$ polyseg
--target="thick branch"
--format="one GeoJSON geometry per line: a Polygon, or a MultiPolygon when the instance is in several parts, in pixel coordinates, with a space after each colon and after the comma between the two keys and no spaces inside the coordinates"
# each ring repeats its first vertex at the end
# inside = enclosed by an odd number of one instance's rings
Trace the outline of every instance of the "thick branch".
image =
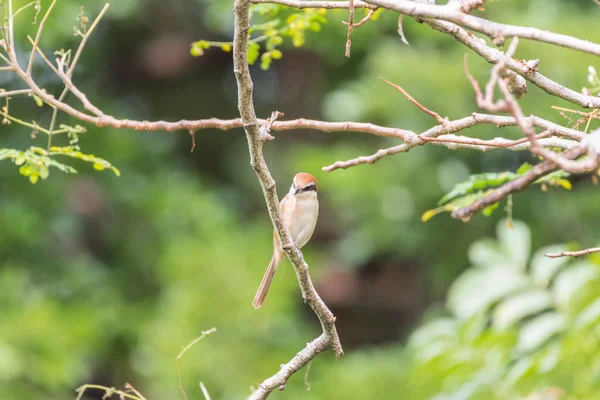
{"type": "Polygon", "coordinates": [[[496,44],[501,45],[508,37],[518,37],[557,45],[595,55],[600,55],[600,45],[592,42],[535,28],[498,23],[470,15],[449,6],[418,3],[407,0],[367,0],[366,3],[392,10],[415,17],[445,20],[465,27],[489,36],[496,44]]]}
{"type": "Polygon", "coordinates": [[[542,89],[548,93],[586,108],[600,108],[600,97],[585,95],[565,87],[539,73],[536,68],[532,68],[526,63],[510,58],[505,58],[504,53],[487,45],[484,40],[481,39],[457,25],[453,23],[436,20],[426,20],[427,24],[439,31],[451,35],[491,64],[496,64],[503,60],[507,68],[522,76],[529,81],[542,89]]]}
{"type": "MultiPolygon", "coordinates": [[[[265,162],[262,149],[264,141],[269,137],[266,124],[261,128],[255,114],[252,95],[253,86],[248,66],[248,56],[249,6],[249,0],[236,0],[234,5],[235,21],[234,46],[233,45],[234,71],[238,87],[238,107],[249,145],[251,164],[256,173],[261,185],[271,219],[282,245],[283,249],[294,266],[304,300],[309,304],[319,318],[323,331],[322,339],[317,339],[314,346],[310,345],[291,361],[293,367],[282,367],[277,379],[287,379],[326,347],[331,347],[338,358],[343,352],[335,326],[335,318],[315,290],[308,271],[308,266],[304,261],[302,254],[295,244],[284,226],[276,190],[276,185],[265,162]]],[[[251,398],[258,399],[265,399],[274,389],[268,379],[251,398]]]]}

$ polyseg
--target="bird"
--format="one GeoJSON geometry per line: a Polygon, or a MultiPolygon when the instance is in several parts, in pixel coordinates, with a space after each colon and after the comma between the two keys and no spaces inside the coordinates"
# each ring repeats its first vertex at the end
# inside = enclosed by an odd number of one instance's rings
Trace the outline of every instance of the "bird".
{"type": "MultiPolygon", "coordinates": [[[[290,190],[280,202],[280,207],[284,224],[298,248],[302,248],[311,238],[316,226],[319,210],[319,205],[317,195],[318,188],[316,179],[312,174],[301,172],[294,177],[290,190]]],[[[273,232],[273,255],[258,289],[252,304],[256,310],[260,308],[263,304],[277,269],[286,256],[281,247],[280,241],[276,231],[273,232]]]]}

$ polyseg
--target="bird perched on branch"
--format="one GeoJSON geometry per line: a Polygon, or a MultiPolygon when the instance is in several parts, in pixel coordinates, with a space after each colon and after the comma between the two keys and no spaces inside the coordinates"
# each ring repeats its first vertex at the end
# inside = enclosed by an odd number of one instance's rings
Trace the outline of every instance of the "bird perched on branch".
{"type": "MultiPolygon", "coordinates": [[[[317,181],[313,175],[306,173],[298,173],[294,178],[290,189],[288,193],[280,202],[280,206],[285,226],[298,248],[302,248],[310,239],[314,231],[318,217],[317,181]]],[[[253,301],[252,305],[257,309],[262,306],[272,282],[275,273],[278,267],[285,257],[278,235],[274,231],[273,238],[273,255],[253,301]]]]}

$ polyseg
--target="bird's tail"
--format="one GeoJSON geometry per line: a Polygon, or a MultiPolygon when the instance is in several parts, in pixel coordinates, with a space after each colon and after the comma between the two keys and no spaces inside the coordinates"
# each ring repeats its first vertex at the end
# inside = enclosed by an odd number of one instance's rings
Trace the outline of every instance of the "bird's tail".
{"type": "Polygon", "coordinates": [[[277,268],[282,261],[282,257],[279,253],[275,252],[270,262],[263,278],[257,291],[254,299],[252,304],[255,309],[257,309],[263,305],[265,299],[272,282],[274,276],[277,268]]]}

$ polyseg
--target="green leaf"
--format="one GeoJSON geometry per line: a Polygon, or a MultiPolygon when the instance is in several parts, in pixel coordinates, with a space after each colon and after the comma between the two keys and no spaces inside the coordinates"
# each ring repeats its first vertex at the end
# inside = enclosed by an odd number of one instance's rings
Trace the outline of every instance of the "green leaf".
{"type": "Polygon", "coordinates": [[[578,291],[582,290],[585,285],[600,277],[600,272],[594,265],[584,261],[579,261],[574,263],[564,270],[559,273],[555,280],[553,287],[553,291],[554,301],[559,309],[566,310],[573,297],[578,291]]]}
{"type": "Polygon", "coordinates": [[[282,58],[282,52],[278,50],[275,49],[270,51],[271,57],[273,59],[278,60],[282,58]]]}
{"type": "Polygon", "coordinates": [[[445,204],[440,207],[434,209],[428,210],[423,214],[421,218],[422,222],[426,222],[434,216],[440,213],[445,212],[451,212],[458,209],[469,205],[489,193],[489,191],[481,191],[477,193],[472,193],[468,195],[461,197],[455,199],[445,204]]]}
{"type": "Polygon", "coordinates": [[[534,289],[521,293],[517,294],[503,301],[495,307],[492,319],[493,326],[499,329],[505,329],[510,327],[527,317],[537,314],[553,306],[552,297],[547,291],[539,289],[534,289]]]}
{"type": "Polygon", "coordinates": [[[553,277],[557,274],[561,267],[565,266],[570,260],[566,257],[550,258],[545,256],[546,253],[558,253],[566,250],[566,245],[551,245],[539,249],[533,256],[530,267],[530,274],[534,283],[543,287],[548,287],[553,277]]]}
{"type": "Polygon", "coordinates": [[[550,312],[539,316],[525,323],[519,332],[517,347],[517,351],[523,353],[531,351],[537,348],[546,342],[553,336],[562,331],[566,326],[566,320],[564,315],[554,312],[550,312]]]}
{"type": "Polygon", "coordinates": [[[520,176],[523,175],[531,170],[533,166],[529,163],[527,162],[525,162],[517,169],[516,174],[520,176]]]}
{"type": "Polygon", "coordinates": [[[511,229],[501,220],[497,225],[497,234],[500,243],[505,252],[513,261],[512,265],[521,270],[525,269],[530,256],[531,248],[531,233],[529,228],[524,222],[518,221],[513,221],[511,229]]]}
{"type": "Polygon", "coordinates": [[[190,53],[194,56],[201,56],[204,54],[204,50],[210,48],[210,44],[207,41],[203,40],[198,40],[200,41],[193,42],[191,45],[190,53]]]}
{"type": "Polygon", "coordinates": [[[260,49],[260,45],[259,44],[254,42],[250,42],[248,48],[248,62],[251,66],[255,63],[259,56],[260,49]]]}
{"type": "Polygon", "coordinates": [[[600,319],[600,297],[590,304],[583,310],[580,313],[577,317],[574,323],[574,327],[577,329],[581,329],[597,324],[600,319]]]}
{"type": "Polygon", "coordinates": [[[524,276],[513,269],[500,267],[491,267],[483,269],[481,268],[467,270],[456,280],[450,288],[448,295],[447,304],[448,309],[459,319],[464,320],[488,309],[488,307],[495,303],[507,295],[528,285],[528,279],[524,276]]]}
{"type": "Polygon", "coordinates": [[[437,205],[442,205],[456,198],[461,197],[473,192],[484,189],[491,187],[489,186],[495,187],[514,179],[518,176],[511,172],[504,172],[502,173],[486,173],[471,175],[467,181],[459,183],[447,194],[440,199],[437,205]]]}

